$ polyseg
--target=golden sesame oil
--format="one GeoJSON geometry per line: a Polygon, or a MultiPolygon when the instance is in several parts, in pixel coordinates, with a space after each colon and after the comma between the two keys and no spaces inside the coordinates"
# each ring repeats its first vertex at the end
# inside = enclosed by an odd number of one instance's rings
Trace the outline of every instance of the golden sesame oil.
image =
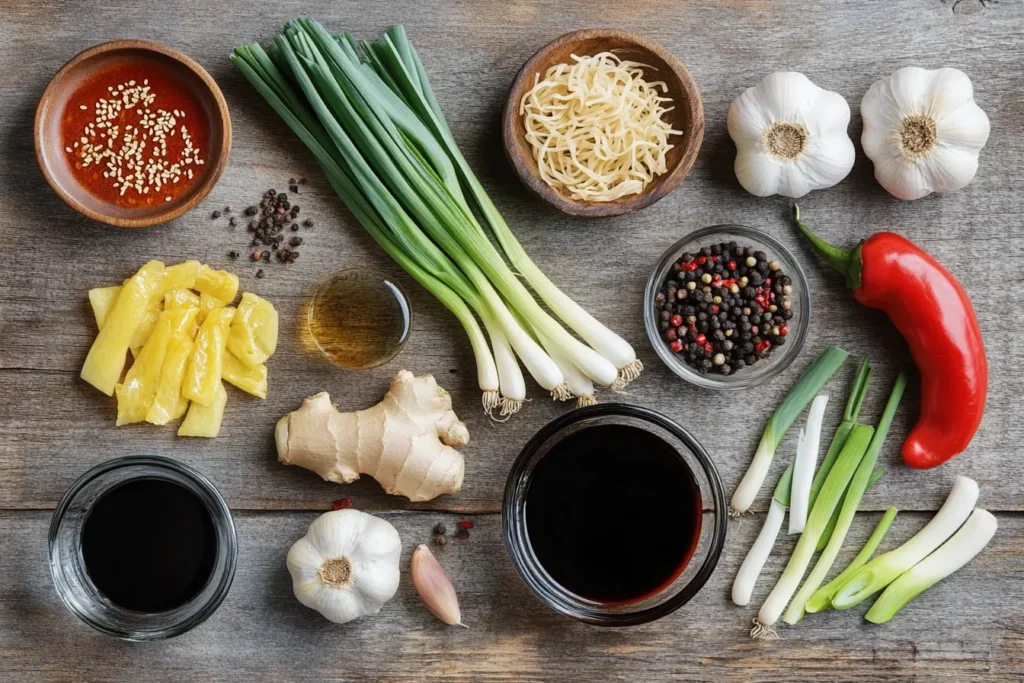
{"type": "Polygon", "coordinates": [[[312,339],[322,353],[332,361],[347,369],[368,369],[387,363],[398,354],[407,340],[411,325],[411,311],[407,297],[399,284],[383,272],[367,268],[354,268],[338,272],[326,279],[319,287],[308,309],[308,326],[312,339]]]}

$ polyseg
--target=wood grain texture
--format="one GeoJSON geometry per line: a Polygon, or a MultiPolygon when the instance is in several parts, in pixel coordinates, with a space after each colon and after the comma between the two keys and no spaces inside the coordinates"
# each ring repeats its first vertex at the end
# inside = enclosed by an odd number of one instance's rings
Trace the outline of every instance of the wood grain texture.
{"type": "MultiPolygon", "coordinates": [[[[7,251],[0,272],[0,510],[0,577],[0,678],[15,680],[455,678],[776,680],[813,679],[1019,680],[1024,675],[1021,570],[1024,551],[1024,459],[1020,459],[1024,290],[1024,135],[1024,4],[1018,0],[864,0],[841,3],[747,0],[593,2],[486,0],[429,3],[323,0],[118,2],[5,0],[0,18],[6,40],[0,41],[0,238],[7,251]],[[956,474],[972,475],[982,486],[981,505],[999,513],[1001,528],[987,552],[882,628],[871,627],[853,614],[821,615],[772,644],[749,643],[742,634],[753,613],[728,604],[728,585],[761,520],[757,515],[734,524],[720,568],[694,603],[659,624],[617,632],[589,628],[555,616],[527,593],[500,547],[497,515],[484,515],[469,544],[446,556],[474,628],[445,632],[417,607],[408,580],[381,618],[339,629],[297,605],[290,594],[282,557],[314,515],[345,494],[364,510],[405,508],[369,480],[342,488],[275,462],[272,424],[309,394],[327,389],[343,409],[363,408],[379,400],[397,369],[435,373],[471,430],[465,489],[426,506],[478,514],[498,511],[507,469],[521,446],[547,421],[564,410],[531,384],[532,403],[505,425],[491,425],[481,414],[470,352],[460,326],[428,294],[400,273],[415,308],[411,340],[397,360],[371,371],[345,372],[326,363],[299,331],[305,305],[320,279],[341,268],[363,264],[399,274],[335,199],[312,160],[226,59],[232,45],[271,38],[290,17],[313,14],[331,28],[373,39],[395,21],[405,22],[463,151],[528,252],[565,291],[634,344],[648,371],[618,399],[662,410],[689,428],[711,452],[730,493],[749,462],[768,413],[811,359],[829,343],[872,358],[877,372],[863,415],[876,420],[897,368],[911,362],[906,347],[881,314],[859,307],[786,223],[787,201],[748,196],[735,180],[725,118],[731,100],[773,70],[797,70],[847,98],[854,112],[850,135],[860,139],[859,99],[873,81],[904,65],[960,67],[973,79],[977,100],[993,124],[975,182],[956,194],[900,203],[879,187],[862,152],[847,180],[801,201],[806,221],[831,241],[850,244],[881,229],[895,229],[930,251],[960,279],[976,304],[988,350],[992,386],[985,419],[969,452],[935,471],[915,472],[899,464],[898,445],[916,415],[917,388],[910,388],[880,461],[888,474],[865,496],[864,509],[936,510],[956,474]],[[617,27],[645,34],[682,59],[701,88],[707,122],[704,146],[686,182],[666,199],[638,213],[595,222],[564,217],[531,198],[502,156],[500,115],[516,70],[539,48],[568,30],[591,26],[617,27]],[[185,52],[209,70],[226,95],[234,126],[232,157],[221,181],[200,208],[166,226],[139,231],[117,230],[85,220],[50,193],[33,159],[32,116],[47,80],[68,58],[91,44],[118,38],[146,38],[185,52]],[[88,467],[116,455],[150,452],[179,458],[209,475],[237,511],[242,544],[237,583],[223,608],[202,629],[176,642],[140,647],[104,640],[79,624],[59,605],[45,572],[44,539],[49,513],[70,483],[88,467]],[[174,262],[193,257],[240,273],[244,289],[273,300],[284,320],[280,349],[270,364],[270,396],[262,402],[231,390],[221,439],[210,441],[175,439],[172,428],[114,427],[115,404],[77,379],[94,332],[85,290],[118,282],[152,257],[174,262]],[[802,258],[813,292],[814,317],[805,350],[778,383],[740,394],[710,393],[685,385],[660,364],[644,338],[641,311],[643,286],[658,255],[678,237],[698,227],[727,221],[768,229],[802,258]],[[226,253],[247,247],[247,234],[208,217],[214,208],[246,206],[293,176],[311,178],[297,202],[316,222],[293,268],[269,267],[262,281],[248,262],[231,263],[226,253]]],[[[411,551],[440,513],[389,512],[411,551]]],[[[927,514],[900,516],[886,545],[909,536],[927,514]]],[[[835,396],[844,394],[857,364],[850,361],[829,384],[835,396]]],[[[777,476],[794,447],[788,438],[769,478],[777,476]]],[[[829,424],[838,421],[839,400],[830,402],[829,424]]],[[[775,555],[768,576],[780,573],[783,555],[775,555]]],[[[862,539],[875,514],[857,522],[862,539]]],[[[766,510],[766,493],[753,508],[766,510]]]]}
{"type": "MultiPolygon", "coordinates": [[[[467,630],[445,627],[423,608],[408,576],[409,557],[417,544],[428,540],[433,525],[442,520],[451,529],[458,517],[428,512],[388,512],[381,515],[397,527],[403,542],[399,593],[378,615],[337,626],[296,602],[284,560],[288,549],[316,516],[312,513],[244,512],[235,514],[241,553],[234,584],[224,604],[204,625],[173,641],[133,646],[97,634],[64,609],[52,588],[46,566],[47,512],[0,512],[0,575],[5,577],[0,608],[0,657],[9,680],[37,678],[53,681],[137,680],[179,682],[184,676],[197,680],[391,680],[448,679],[583,680],[820,681],[1015,681],[1024,671],[1024,616],[1008,595],[1009,587],[1024,580],[1024,515],[999,514],[1000,529],[988,550],[955,575],[918,598],[887,625],[877,627],[863,620],[866,604],[848,611],[810,615],[795,628],[779,628],[780,640],[755,642],[745,635],[756,608],[726,607],[732,578],[742,558],[736,552],[727,556],[702,592],[688,605],[657,623],[623,629],[593,628],[555,614],[530,593],[504,558],[498,515],[477,515],[471,537],[433,550],[456,584],[467,630]]],[[[785,541],[772,556],[754,592],[754,604],[764,600],[793,546],[785,541]]],[[[870,533],[880,513],[860,514],[837,564],[844,567],[870,533]]],[[[881,549],[895,547],[925,523],[927,514],[911,513],[898,515],[881,549]]],[[[734,530],[732,543],[747,547],[764,518],[747,518],[734,530]]]]}

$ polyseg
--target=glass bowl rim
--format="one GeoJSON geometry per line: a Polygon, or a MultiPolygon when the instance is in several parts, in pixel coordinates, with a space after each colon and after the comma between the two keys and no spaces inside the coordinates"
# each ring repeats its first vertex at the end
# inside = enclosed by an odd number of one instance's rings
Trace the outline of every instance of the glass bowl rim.
{"type": "Polygon", "coordinates": [[[623,403],[607,403],[575,409],[553,419],[538,431],[522,449],[511,467],[507,480],[502,504],[503,534],[506,549],[520,578],[546,605],[560,613],[589,624],[600,626],[629,626],[647,623],[671,614],[690,601],[707,583],[720,561],[726,540],[729,520],[724,486],[710,454],[690,432],[672,419],[653,409],[623,403]],[[649,422],[679,439],[698,461],[707,480],[715,506],[712,512],[714,520],[713,530],[703,561],[695,574],[664,602],[631,611],[602,612],[598,610],[585,610],[561,597],[564,590],[543,573],[535,571],[527,549],[525,523],[520,514],[519,499],[524,496],[529,475],[528,464],[540,447],[572,425],[584,419],[627,417],[649,422]]]}
{"type": "Polygon", "coordinates": [[[113,458],[98,464],[80,475],[69,487],[61,499],[52,516],[48,533],[47,555],[51,577],[58,595],[68,610],[82,621],[100,632],[123,640],[136,641],[164,640],[184,634],[207,620],[223,603],[233,583],[237,564],[238,546],[237,534],[230,509],[219,491],[207,477],[192,467],[172,458],[158,455],[127,455],[113,458]],[[222,532],[226,540],[224,569],[214,592],[202,607],[181,622],[150,632],[128,632],[97,621],[77,606],[69,595],[55,555],[61,524],[76,496],[92,481],[115,470],[138,466],[163,468],[190,480],[214,502],[216,509],[211,511],[215,526],[222,532]]]}
{"type": "Polygon", "coordinates": [[[644,327],[651,346],[663,364],[677,376],[701,388],[730,391],[749,389],[766,383],[786,370],[798,355],[806,340],[811,323],[812,309],[806,276],[797,258],[786,246],[764,231],[745,225],[733,223],[723,223],[708,226],[692,231],[675,242],[662,253],[646,283],[644,293],[644,327]],[[682,251],[683,246],[699,239],[704,239],[723,232],[739,235],[761,243],[783,258],[793,264],[792,272],[788,273],[799,286],[797,293],[800,302],[802,313],[797,322],[795,333],[786,339],[790,342],[779,354],[772,365],[758,377],[750,379],[741,372],[721,378],[701,374],[676,358],[663,342],[657,326],[654,309],[654,298],[672,262],[682,251]]]}

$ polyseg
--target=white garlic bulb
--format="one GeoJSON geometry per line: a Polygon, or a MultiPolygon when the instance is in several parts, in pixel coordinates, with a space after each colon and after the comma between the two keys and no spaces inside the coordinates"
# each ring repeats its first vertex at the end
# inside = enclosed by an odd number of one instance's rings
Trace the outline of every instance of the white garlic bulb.
{"type": "Polygon", "coordinates": [[[979,153],[987,141],[990,129],[988,117],[974,101],[972,82],[963,72],[952,68],[929,70],[916,67],[905,67],[873,83],[860,103],[863,122],[862,147],[874,165],[876,180],[896,198],[908,200],[921,198],[933,192],[948,192],[960,189],[972,180],[978,168],[979,153]]]}
{"type": "Polygon", "coordinates": [[[728,131],[737,148],[735,170],[738,180],[747,191],[761,197],[777,194],[792,198],[801,197],[813,190],[831,187],[847,176],[852,168],[855,156],[854,146],[847,133],[851,108],[840,94],[819,88],[803,74],[794,72],[777,72],[767,76],[757,85],[745,91],[730,106],[728,113],[728,131]]]}
{"type": "Polygon", "coordinates": [[[387,521],[357,510],[347,509],[324,513],[310,525],[307,534],[292,546],[287,557],[287,566],[292,577],[294,594],[302,604],[316,610],[332,622],[345,623],[361,616],[378,613],[383,605],[394,596],[398,588],[401,541],[395,528],[387,521]]]}

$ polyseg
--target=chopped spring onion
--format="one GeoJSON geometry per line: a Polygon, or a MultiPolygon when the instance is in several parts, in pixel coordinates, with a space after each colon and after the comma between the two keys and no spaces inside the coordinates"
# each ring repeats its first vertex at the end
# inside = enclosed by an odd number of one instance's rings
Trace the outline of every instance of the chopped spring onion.
{"type": "Polygon", "coordinates": [[[811,560],[819,536],[854,474],[868,446],[874,430],[871,426],[858,424],[854,428],[822,488],[817,501],[809,516],[807,524],[781,577],[760,609],[750,634],[754,638],[769,637],[773,632],[772,628],[796,590],[811,560]]]}
{"type": "Polygon", "coordinates": [[[907,376],[905,372],[900,372],[896,380],[879,423],[868,448],[856,471],[844,496],[838,520],[831,539],[819,557],[813,569],[789,606],[784,616],[784,621],[788,624],[795,624],[804,616],[806,603],[823,582],[837,557],[857,511],[864,493],[867,489],[871,476],[906,386],[907,376]]]}
{"type": "Polygon", "coordinates": [[[886,623],[907,604],[916,597],[939,581],[955,572],[976,556],[990,541],[997,529],[997,519],[989,512],[978,507],[959,530],[938,549],[890,584],[864,616],[868,621],[878,624],[886,623]]]}
{"type": "Polygon", "coordinates": [[[830,582],[816,591],[804,606],[808,613],[816,613],[830,607],[831,598],[842,584],[852,575],[869,561],[890,527],[898,512],[895,507],[889,507],[886,511],[861,550],[847,568],[830,582]]]}
{"type": "MultiPolygon", "coordinates": [[[[815,501],[827,475],[855,424],[861,409],[872,374],[868,357],[861,362],[854,382],[853,387],[847,401],[842,419],[834,434],[828,450],[812,481],[808,509],[812,509],[815,501]]],[[[818,551],[822,550],[827,539],[819,544],[818,551]]]]}
{"type": "Polygon", "coordinates": [[[793,468],[791,464],[784,472],[777,485],[763,526],[757,538],[744,559],[734,581],[732,589],[732,601],[739,606],[745,606],[749,603],[754,586],[769,556],[780,531],[789,500],[793,468]]]}
{"type": "Polygon", "coordinates": [[[570,390],[561,367],[533,337],[532,329],[541,333],[564,362],[602,386],[620,385],[624,374],[634,377],[640,369],[631,348],[558,291],[529,261],[463,159],[444,120],[419,59],[400,26],[392,29],[377,43],[358,45],[348,36],[331,36],[316,20],[295,19],[266,50],[255,44],[239,46],[230,56],[234,64],[313,153],[339,197],[382,248],[454,313],[468,333],[477,363],[485,410],[513,414],[525,398],[525,386],[516,356],[540,385],[559,398],[569,398],[570,390]],[[524,274],[550,308],[592,345],[580,342],[543,309],[512,269],[524,274]],[[510,260],[510,268],[474,216],[463,191],[471,195],[510,260]]]}
{"type": "Polygon", "coordinates": [[[978,485],[974,480],[964,476],[958,476],[949,495],[941,508],[928,524],[909,540],[898,548],[873,559],[848,578],[846,582],[837,590],[831,601],[832,607],[839,610],[851,608],[884,588],[943,544],[966,520],[976,504],[979,492],[978,485]]]}
{"type": "Polygon", "coordinates": [[[799,441],[795,461],[791,497],[788,534],[801,533],[805,526],[809,508],[810,490],[817,461],[823,418],[829,395],[822,394],[815,397],[808,411],[806,430],[801,432],[802,437],[799,441]]]}
{"type": "Polygon", "coordinates": [[[829,347],[804,371],[793,388],[783,400],[769,419],[751,464],[736,490],[730,502],[730,515],[735,516],[744,513],[749,509],[765,480],[777,447],[794,421],[848,356],[846,351],[837,347],[829,347]]]}

